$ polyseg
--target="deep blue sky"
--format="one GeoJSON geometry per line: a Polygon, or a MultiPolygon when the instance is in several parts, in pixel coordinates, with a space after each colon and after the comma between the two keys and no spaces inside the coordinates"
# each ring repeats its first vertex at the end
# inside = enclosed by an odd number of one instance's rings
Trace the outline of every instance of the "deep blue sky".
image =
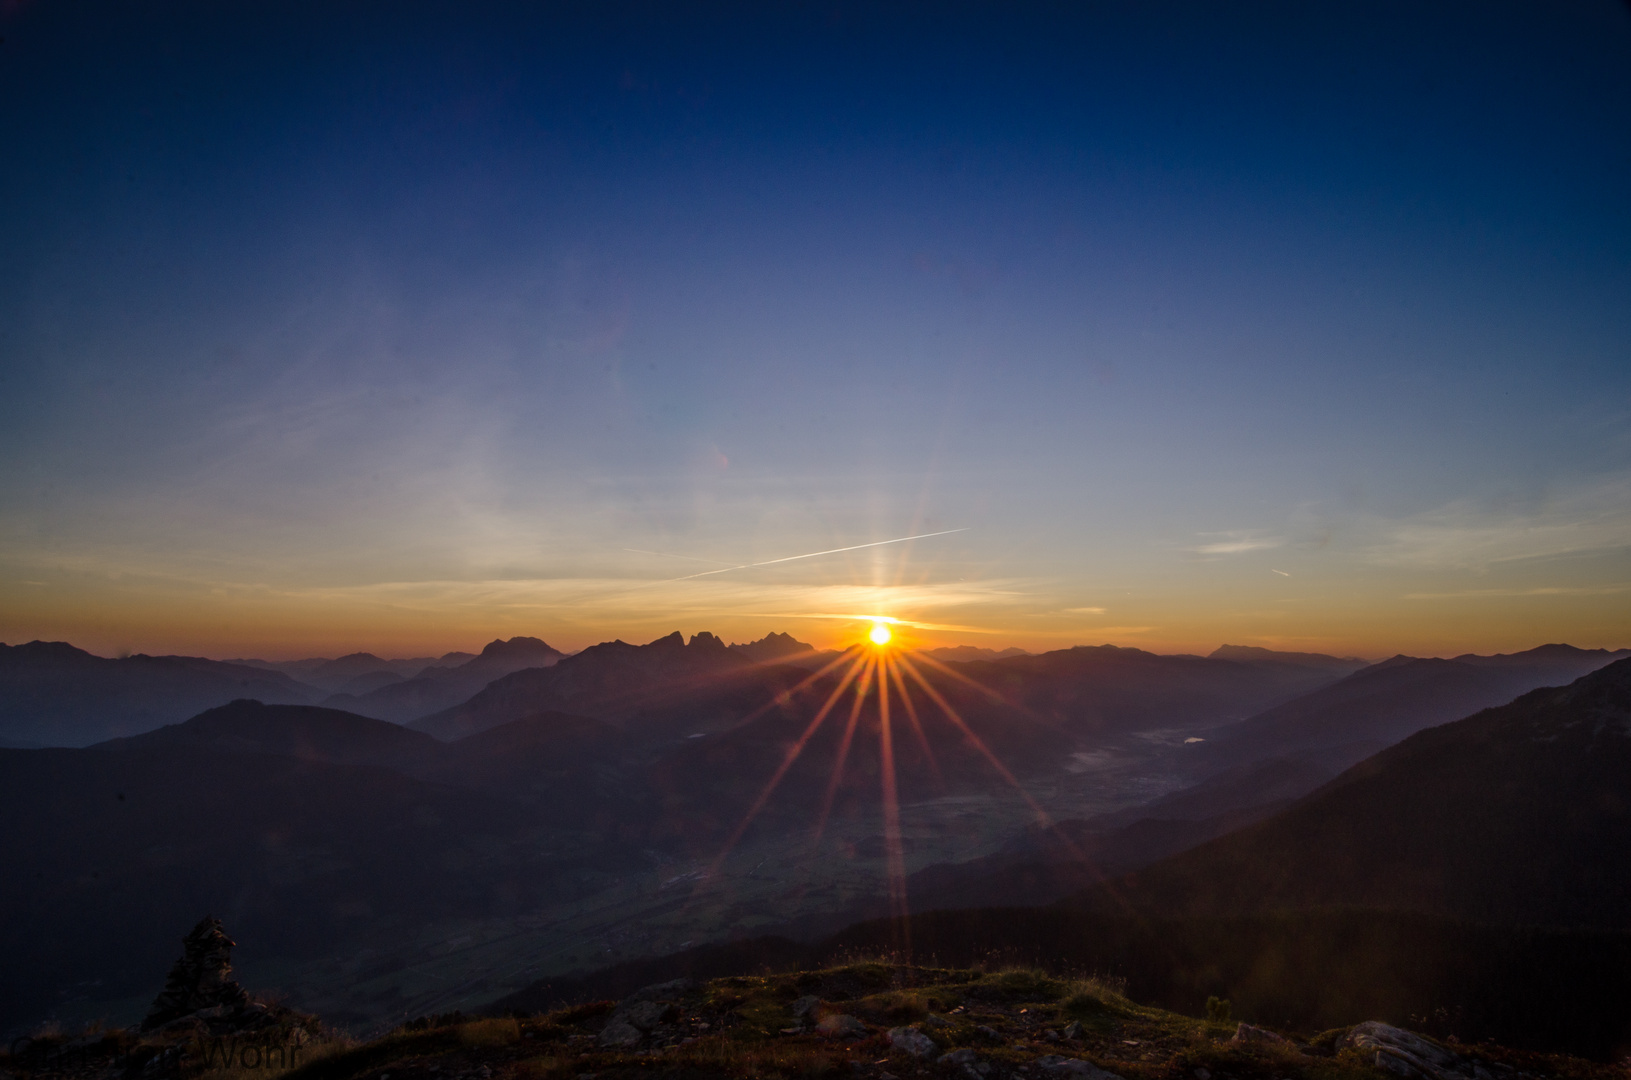
{"type": "Polygon", "coordinates": [[[229,654],[470,647],[495,633],[534,632],[567,647],[681,629],[841,640],[865,613],[910,619],[926,639],[1040,647],[1103,641],[1192,650],[1230,641],[1366,652],[1631,644],[1631,16],[1626,4],[895,5],[63,4],[11,0],[0,26],[0,640],[61,637],[91,646],[229,654]],[[678,583],[660,580],[709,566],[623,549],[740,563],[956,527],[957,535],[678,583]]]}

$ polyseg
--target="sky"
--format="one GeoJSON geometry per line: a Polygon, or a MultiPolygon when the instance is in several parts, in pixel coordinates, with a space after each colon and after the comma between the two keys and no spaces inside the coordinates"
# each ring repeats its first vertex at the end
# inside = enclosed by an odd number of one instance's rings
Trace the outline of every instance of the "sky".
{"type": "Polygon", "coordinates": [[[1086,643],[1205,653],[1223,642],[1366,656],[1631,646],[1631,14],[1626,3],[896,4],[108,3],[4,0],[0,19],[0,641],[65,640],[95,651],[287,658],[355,651],[421,656],[527,633],[564,649],[706,629],[738,642],[779,630],[824,647],[853,640],[884,615],[913,643],[1051,649],[1086,643]]]}

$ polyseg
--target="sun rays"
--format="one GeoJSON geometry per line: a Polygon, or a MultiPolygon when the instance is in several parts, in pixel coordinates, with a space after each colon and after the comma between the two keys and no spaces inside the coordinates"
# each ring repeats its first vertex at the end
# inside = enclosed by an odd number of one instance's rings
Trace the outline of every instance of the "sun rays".
{"type": "Polygon", "coordinates": [[[894,618],[875,617],[863,641],[750,715],[754,719],[777,707],[786,712],[796,711],[805,700],[818,706],[714,859],[708,878],[717,882],[724,862],[818,738],[822,747],[832,746],[831,763],[808,833],[812,853],[819,847],[841,793],[870,763],[856,761],[858,746],[875,744],[877,768],[877,809],[881,823],[888,907],[898,922],[902,948],[909,948],[906,846],[902,823],[902,794],[918,785],[903,785],[900,720],[911,733],[903,744],[916,750],[924,774],[942,792],[947,785],[932,727],[936,725],[955,743],[967,747],[992,775],[1017,792],[1042,827],[1052,827],[1051,818],[948,697],[951,687],[939,688],[923,667],[959,686],[968,685],[987,701],[1023,713],[1018,704],[923,654],[909,655],[893,631],[894,618]]]}

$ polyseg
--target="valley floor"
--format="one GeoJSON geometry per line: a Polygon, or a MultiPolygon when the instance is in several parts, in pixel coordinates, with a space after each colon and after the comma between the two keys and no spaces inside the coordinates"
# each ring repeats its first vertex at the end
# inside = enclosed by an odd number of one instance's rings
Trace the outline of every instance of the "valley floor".
{"type": "MultiPolygon", "coordinates": [[[[834,813],[819,844],[810,842],[809,829],[771,829],[762,837],[752,832],[715,868],[710,860],[673,861],[649,852],[649,871],[610,879],[588,896],[513,917],[432,924],[405,940],[361,943],[355,951],[313,962],[256,961],[253,942],[244,941],[237,967],[249,985],[276,987],[289,1002],[323,1015],[362,1035],[426,1013],[473,1009],[542,978],[602,968],[632,959],[771,932],[820,937],[859,919],[886,914],[887,859],[878,815],[834,813]]],[[[1181,786],[1146,740],[1125,749],[1106,749],[1052,777],[1026,782],[1025,797],[1006,787],[975,795],[948,796],[900,807],[906,874],[937,863],[960,862],[991,854],[1037,821],[1036,805],[1054,819],[1083,818],[1140,804],[1181,786]]],[[[914,907],[934,907],[933,897],[911,897],[914,907]]]]}

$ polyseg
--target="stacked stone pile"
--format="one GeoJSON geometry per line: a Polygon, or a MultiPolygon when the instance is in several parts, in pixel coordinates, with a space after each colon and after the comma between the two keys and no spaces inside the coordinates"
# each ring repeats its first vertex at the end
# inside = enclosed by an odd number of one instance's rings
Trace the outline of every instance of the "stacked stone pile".
{"type": "Polygon", "coordinates": [[[231,949],[237,944],[226,935],[222,921],[212,916],[205,916],[183,940],[183,954],[172,967],[164,988],[157,997],[141,1026],[143,1032],[181,1024],[201,1026],[213,1033],[251,1030],[276,1023],[267,1005],[253,1001],[245,990],[231,978],[231,949]]]}

